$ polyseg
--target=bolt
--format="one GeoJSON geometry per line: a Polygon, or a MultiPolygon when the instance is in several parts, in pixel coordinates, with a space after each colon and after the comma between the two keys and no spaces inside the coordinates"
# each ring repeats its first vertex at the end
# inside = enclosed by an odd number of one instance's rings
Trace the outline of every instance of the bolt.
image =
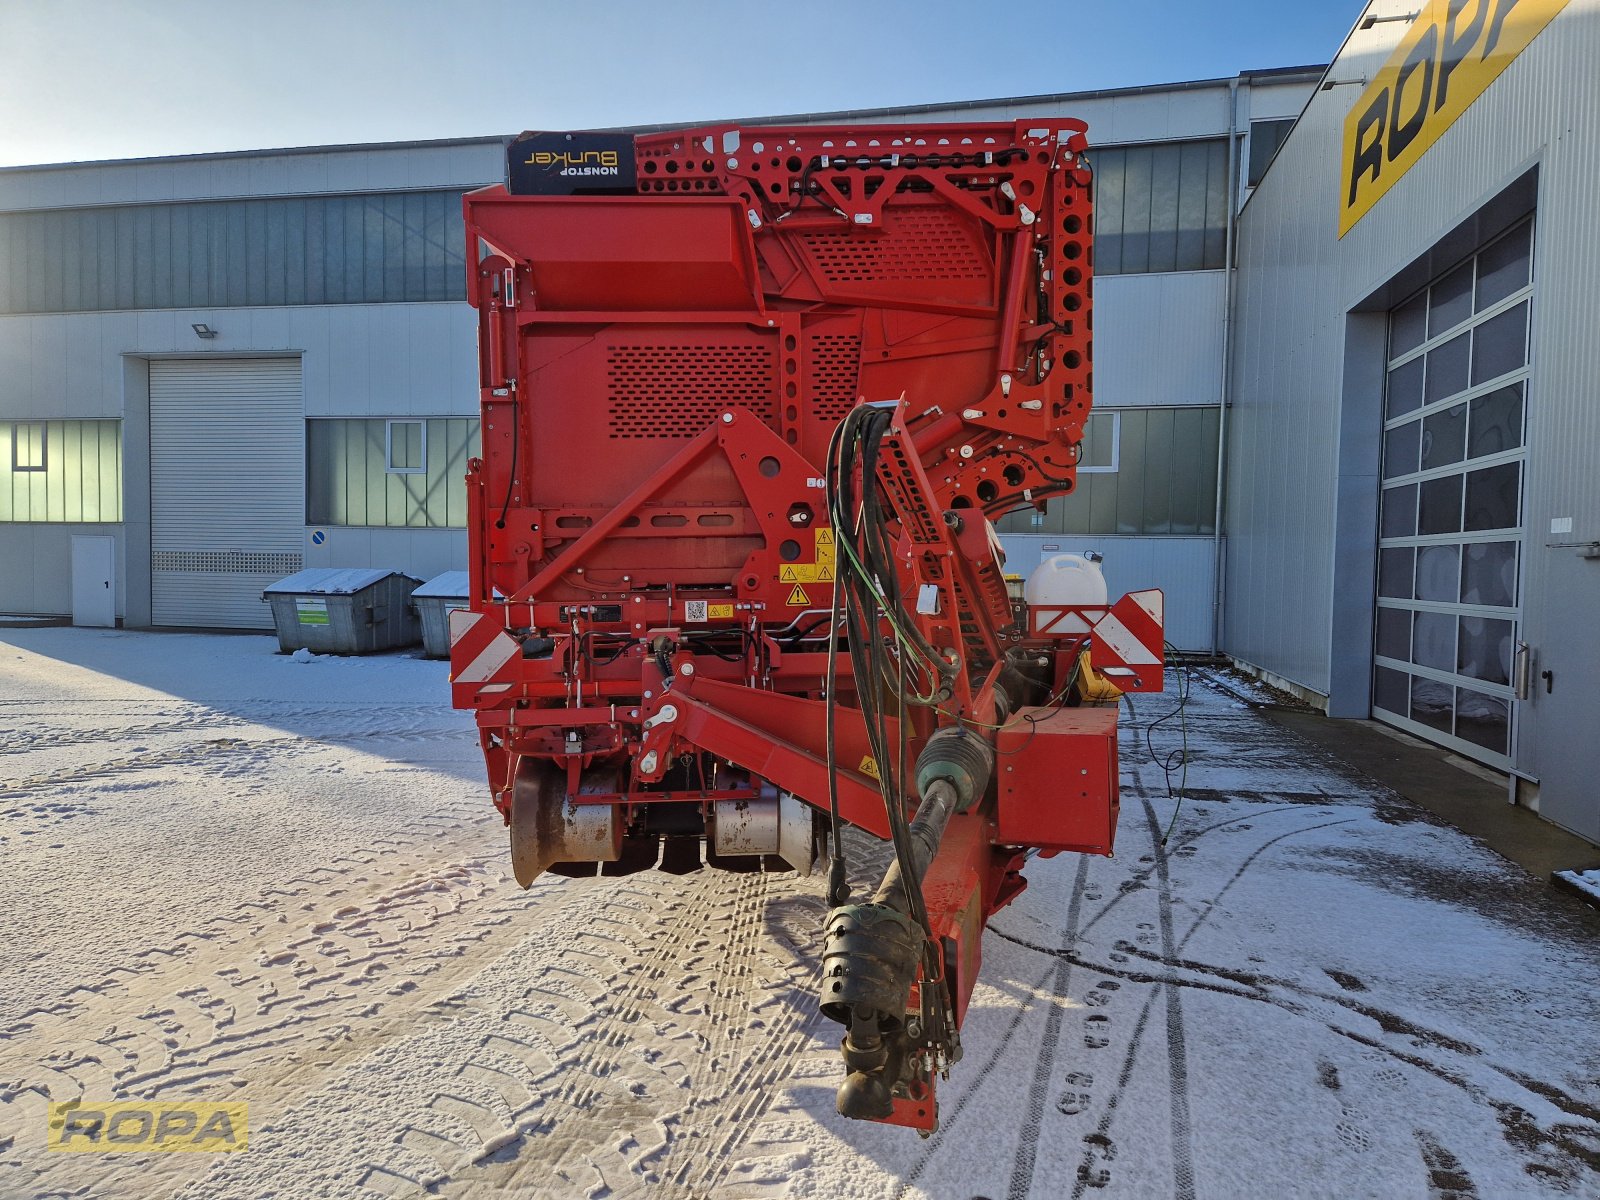
{"type": "Polygon", "coordinates": [[[679,674],[685,676],[692,676],[695,671],[693,662],[683,662],[679,668],[679,674]]]}
{"type": "Polygon", "coordinates": [[[639,764],[640,773],[649,774],[655,771],[658,761],[657,751],[651,750],[643,756],[639,764]]]}

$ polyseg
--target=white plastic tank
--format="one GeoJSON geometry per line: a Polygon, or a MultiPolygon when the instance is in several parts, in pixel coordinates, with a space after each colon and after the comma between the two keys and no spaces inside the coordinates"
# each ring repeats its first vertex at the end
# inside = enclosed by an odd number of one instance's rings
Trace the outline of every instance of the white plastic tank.
{"type": "Polygon", "coordinates": [[[1024,600],[1030,605],[1085,607],[1105,607],[1108,601],[1107,586],[1098,562],[1077,554],[1059,554],[1046,559],[1029,575],[1024,587],[1024,600]]]}

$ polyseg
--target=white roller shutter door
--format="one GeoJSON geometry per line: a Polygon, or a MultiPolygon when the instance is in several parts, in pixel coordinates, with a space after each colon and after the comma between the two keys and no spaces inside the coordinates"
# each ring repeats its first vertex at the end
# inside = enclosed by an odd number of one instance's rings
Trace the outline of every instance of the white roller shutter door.
{"type": "Polygon", "coordinates": [[[270,611],[260,598],[262,587],[302,568],[304,447],[300,360],[296,359],[240,359],[232,360],[151,360],[150,370],[153,624],[160,625],[264,629],[272,626],[270,611]]]}

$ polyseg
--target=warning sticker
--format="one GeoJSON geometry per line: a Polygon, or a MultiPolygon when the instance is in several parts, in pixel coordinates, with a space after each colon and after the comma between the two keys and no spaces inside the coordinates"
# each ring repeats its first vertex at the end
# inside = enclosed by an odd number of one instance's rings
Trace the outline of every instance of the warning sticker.
{"type": "Polygon", "coordinates": [[[326,625],[330,624],[326,599],[297,597],[295,603],[298,623],[302,625],[326,625]]]}
{"type": "Polygon", "coordinates": [[[831,543],[825,543],[816,545],[815,554],[818,565],[826,564],[831,567],[835,562],[835,546],[831,543]]]}
{"type": "Polygon", "coordinates": [[[780,582],[817,582],[821,577],[819,573],[820,567],[815,564],[787,564],[780,570],[780,582]]]}
{"type": "Polygon", "coordinates": [[[877,762],[871,755],[863,757],[857,769],[859,773],[876,780],[882,781],[877,762]]]}
{"type": "Polygon", "coordinates": [[[814,544],[818,546],[832,546],[834,542],[833,532],[832,527],[824,526],[815,527],[814,534],[814,544]]]}
{"type": "Polygon", "coordinates": [[[710,619],[731,619],[734,615],[734,605],[730,603],[710,603],[706,601],[685,601],[685,622],[704,622],[710,619]]]}
{"type": "Polygon", "coordinates": [[[786,601],[786,606],[805,606],[810,604],[810,599],[804,589],[797,583],[790,593],[786,601]]]}

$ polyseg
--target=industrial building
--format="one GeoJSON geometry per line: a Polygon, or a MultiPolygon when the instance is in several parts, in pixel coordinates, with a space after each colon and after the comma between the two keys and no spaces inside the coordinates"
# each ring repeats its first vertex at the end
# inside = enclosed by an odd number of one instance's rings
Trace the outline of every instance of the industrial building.
{"type": "MultiPolygon", "coordinates": [[[[466,304],[461,193],[504,178],[506,136],[454,142],[337,147],[0,170],[0,440],[0,561],[26,565],[0,576],[0,612],[73,612],[74,546],[80,556],[77,599],[131,625],[267,628],[261,587],[304,566],[389,567],[423,577],[466,566],[464,466],[477,434],[476,316],[466,304]],[[95,556],[114,555],[111,589],[95,556]]],[[[1189,83],[929,107],[755,118],[765,122],[999,120],[1067,114],[1090,122],[1099,184],[1097,399],[1078,502],[1005,522],[1015,570],[1059,549],[1100,550],[1113,588],[1166,587],[1175,645],[1212,648],[1219,418],[1232,217],[1321,72],[1300,68],[1189,83]]]]}
{"type": "MultiPolygon", "coordinates": [[[[1600,629],[1585,619],[1600,599],[1600,485],[1587,461],[1596,449],[1600,243],[1586,200],[1600,169],[1600,16],[1594,0],[1411,6],[1375,0],[1325,67],[1291,67],[1172,85],[750,120],[772,122],[995,120],[1063,114],[1088,121],[1096,176],[1095,401],[1076,495],[1001,522],[1012,570],[1059,551],[1100,551],[1113,594],[1154,585],[1167,591],[1168,639],[1181,650],[1219,651],[1339,716],[1374,717],[1507,774],[1511,794],[1571,830],[1600,841],[1600,801],[1585,784],[1600,716],[1600,629]]],[[[461,193],[503,177],[506,137],[5,169],[0,179],[0,610],[132,625],[266,628],[261,587],[304,566],[386,566],[424,577],[466,565],[463,469],[478,436],[474,316],[465,303],[461,193]]]]}
{"type": "Polygon", "coordinates": [[[1600,726],[1600,434],[1600,291],[1600,236],[1592,197],[1600,166],[1600,9],[1590,0],[1468,5],[1378,0],[1350,35],[1241,213],[1230,380],[1223,650],[1295,687],[1339,717],[1374,717],[1507,773],[1514,796],[1565,828],[1600,842],[1600,795],[1593,786],[1600,726]]]}

